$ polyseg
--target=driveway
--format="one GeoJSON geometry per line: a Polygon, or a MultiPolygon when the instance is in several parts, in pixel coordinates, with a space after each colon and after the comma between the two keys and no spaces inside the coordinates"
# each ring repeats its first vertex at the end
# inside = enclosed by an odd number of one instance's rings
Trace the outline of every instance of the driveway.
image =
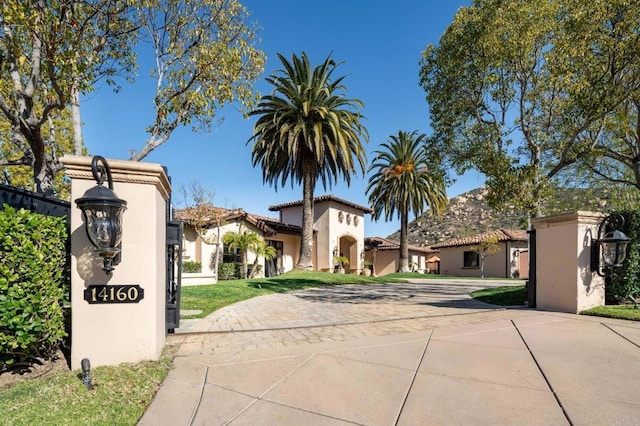
{"type": "Polygon", "coordinates": [[[139,424],[196,425],[265,425],[520,424],[640,424],[640,324],[523,309],[501,309],[469,299],[468,293],[474,289],[505,285],[505,281],[421,280],[408,283],[330,287],[263,296],[224,308],[201,320],[184,326],[196,332],[172,335],[168,340],[176,355],[173,369],[139,424]]]}

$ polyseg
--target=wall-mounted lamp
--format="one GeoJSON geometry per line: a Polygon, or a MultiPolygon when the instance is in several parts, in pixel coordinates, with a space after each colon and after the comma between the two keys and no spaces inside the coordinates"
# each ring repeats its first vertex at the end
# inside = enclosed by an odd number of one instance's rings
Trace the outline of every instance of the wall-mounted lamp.
{"type": "Polygon", "coordinates": [[[612,273],[615,268],[621,267],[626,255],[627,244],[632,240],[621,231],[625,219],[620,215],[615,214],[604,218],[601,222],[598,228],[597,239],[593,240],[591,248],[591,271],[603,277],[612,273]],[[601,265],[600,258],[602,258],[603,265],[601,265]]]}
{"type": "Polygon", "coordinates": [[[333,256],[334,258],[338,256],[339,253],[338,250],[337,246],[334,246],[333,252],[333,256]]]}
{"type": "Polygon", "coordinates": [[[125,200],[119,199],[113,191],[113,183],[110,168],[106,160],[100,156],[94,156],[91,164],[92,174],[98,184],[85,192],[84,196],[75,201],[77,205],[82,211],[88,238],[95,247],[97,252],[103,259],[103,271],[110,277],[114,268],[114,259],[120,252],[120,246],[122,235],[122,217],[127,204],[125,200]],[[108,188],[102,186],[106,178],[108,182],[108,188]],[[98,162],[103,163],[98,166],[98,162]]]}

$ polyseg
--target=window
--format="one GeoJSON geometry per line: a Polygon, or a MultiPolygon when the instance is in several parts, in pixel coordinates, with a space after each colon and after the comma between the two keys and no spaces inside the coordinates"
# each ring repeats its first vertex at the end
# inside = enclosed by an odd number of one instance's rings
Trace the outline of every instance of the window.
{"type": "Polygon", "coordinates": [[[236,248],[230,249],[226,246],[224,246],[223,249],[223,263],[237,263],[241,262],[240,253],[239,249],[236,248]]]}
{"type": "Polygon", "coordinates": [[[473,251],[466,251],[462,254],[464,255],[464,260],[463,267],[468,268],[478,268],[479,266],[479,255],[477,252],[473,251]]]}

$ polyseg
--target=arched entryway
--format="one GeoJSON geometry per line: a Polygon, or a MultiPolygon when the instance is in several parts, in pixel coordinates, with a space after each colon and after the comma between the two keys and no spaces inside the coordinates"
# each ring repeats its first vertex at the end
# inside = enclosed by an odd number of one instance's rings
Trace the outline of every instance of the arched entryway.
{"type": "Polygon", "coordinates": [[[358,269],[359,261],[357,241],[353,236],[349,235],[344,235],[338,239],[338,244],[339,256],[347,258],[349,264],[343,265],[345,273],[356,273],[358,269]]]}

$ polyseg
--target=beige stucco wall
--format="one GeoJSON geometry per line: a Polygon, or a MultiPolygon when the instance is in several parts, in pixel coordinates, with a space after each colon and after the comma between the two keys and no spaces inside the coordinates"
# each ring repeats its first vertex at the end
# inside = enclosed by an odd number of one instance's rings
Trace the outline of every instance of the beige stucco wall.
{"type": "MultiPolygon", "coordinates": [[[[362,255],[364,248],[364,215],[361,210],[333,201],[314,202],[314,225],[315,233],[314,256],[314,270],[329,271],[333,270],[333,252],[335,247],[349,259],[348,271],[352,273],[360,273],[362,266],[362,255]]],[[[280,210],[280,222],[301,226],[302,206],[294,206],[280,210]]]]}
{"type": "Polygon", "coordinates": [[[72,332],[71,365],[73,369],[80,368],[80,361],[84,358],[89,358],[93,366],[118,364],[122,362],[136,362],[147,359],[158,359],[165,343],[166,277],[166,202],[171,190],[166,174],[160,165],[125,161],[109,160],[114,182],[114,190],[118,197],[129,202],[123,218],[122,261],[115,268],[111,279],[101,270],[102,260],[95,252],[87,237],[81,213],[73,201],[82,196],[90,188],[97,185],[90,172],[91,157],[65,156],[62,161],[71,180],[71,272],[72,332]],[[84,300],[84,291],[87,286],[95,284],[138,284],[144,291],[144,299],[137,303],[117,304],[90,304],[84,300]]]}
{"type": "Polygon", "coordinates": [[[573,212],[560,215],[533,219],[531,223],[536,232],[536,274],[537,278],[536,301],[537,309],[575,313],[604,304],[604,279],[590,270],[591,245],[597,236],[598,224],[604,216],[598,213],[588,212],[573,212]]]}
{"type": "Polygon", "coordinates": [[[398,271],[399,265],[398,261],[399,259],[399,254],[398,250],[376,250],[375,257],[375,273],[377,276],[381,276],[396,272],[398,271]]]}
{"type": "MultiPolygon", "coordinates": [[[[441,260],[440,265],[440,273],[444,275],[451,275],[465,277],[481,277],[481,266],[464,268],[464,252],[471,250],[470,246],[460,246],[458,247],[450,247],[440,248],[439,256],[441,260]]],[[[485,257],[484,272],[484,277],[498,277],[507,278],[511,277],[512,267],[511,263],[512,259],[513,249],[524,248],[528,247],[526,242],[501,242],[500,249],[496,254],[485,257]]]]}
{"type": "MultiPolygon", "coordinates": [[[[280,222],[293,225],[301,226],[302,222],[302,214],[303,206],[294,206],[290,207],[284,208],[279,211],[280,222]]],[[[315,211],[315,205],[314,208],[315,211]]]]}
{"type": "MultiPolygon", "coordinates": [[[[204,241],[196,237],[196,232],[188,225],[184,225],[183,260],[194,260],[202,263],[202,273],[183,273],[183,286],[209,284],[217,282],[217,274],[212,268],[211,258],[216,251],[215,241],[217,241],[218,227],[210,228],[205,235],[204,241]]],[[[281,234],[265,238],[284,242],[283,265],[286,271],[292,270],[299,251],[299,237],[281,234]]],[[[221,254],[224,248],[222,240],[226,232],[241,232],[248,231],[253,232],[264,238],[262,231],[246,221],[239,221],[225,224],[220,227],[221,254]]],[[[258,263],[262,266],[262,272],[258,273],[255,277],[264,277],[265,264],[264,257],[260,256],[258,263]]],[[[247,261],[250,268],[257,256],[252,252],[247,252],[247,261]]]]}

